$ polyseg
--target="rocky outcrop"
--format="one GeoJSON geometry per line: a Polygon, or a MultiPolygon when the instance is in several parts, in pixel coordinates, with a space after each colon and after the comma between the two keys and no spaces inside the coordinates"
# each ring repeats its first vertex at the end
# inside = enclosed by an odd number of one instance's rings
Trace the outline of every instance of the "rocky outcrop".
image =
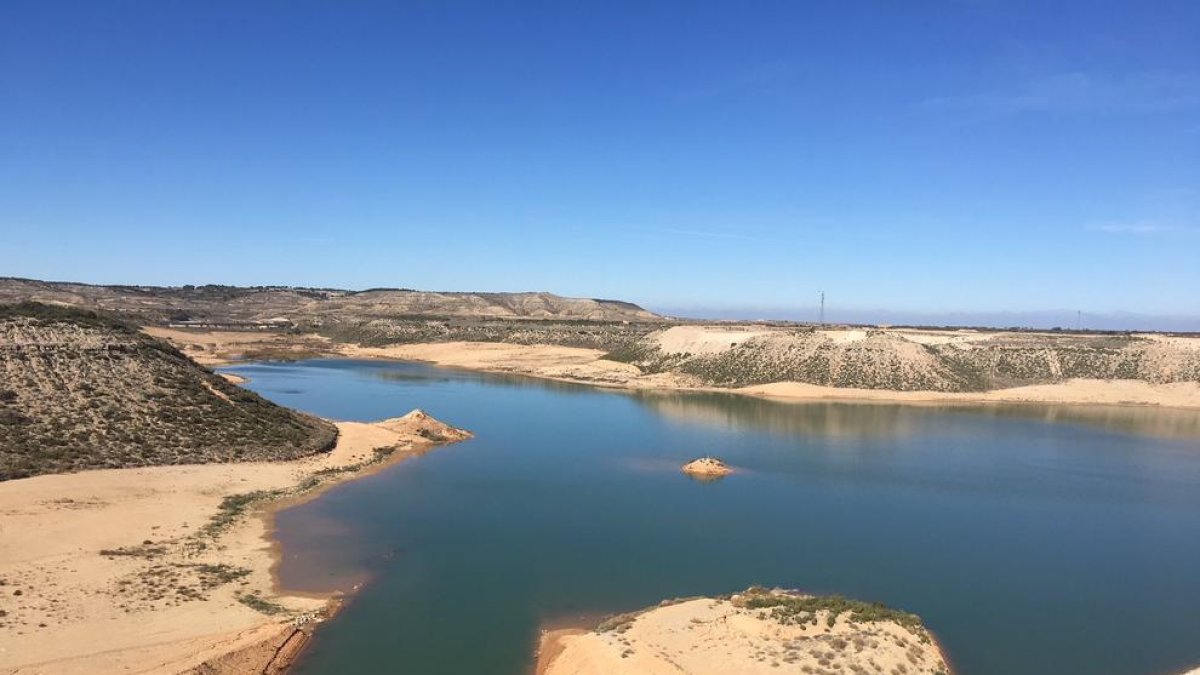
{"type": "Polygon", "coordinates": [[[710,457],[703,457],[692,461],[684,465],[681,470],[688,475],[704,479],[713,479],[723,477],[732,473],[733,471],[726,463],[719,459],[710,457]]]}
{"type": "Polygon", "coordinates": [[[474,437],[470,432],[450,425],[440,421],[420,409],[416,409],[403,416],[390,419],[377,423],[381,427],[399,434],[414,434],[428,441],[441,444],[461,441],[474,437]]]}

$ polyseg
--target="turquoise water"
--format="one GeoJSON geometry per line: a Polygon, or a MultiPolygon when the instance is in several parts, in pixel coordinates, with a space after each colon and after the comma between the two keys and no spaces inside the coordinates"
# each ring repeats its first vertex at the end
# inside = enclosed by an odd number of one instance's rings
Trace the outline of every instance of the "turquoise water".
{"type": "Polygon", "coordinates": [[[947,408],[866,404],[787,404],[716,394],[634,394],[388,362],[328,360],[229,368],[252,379],[247,386],[282,404],[338,419],[370,420],[400,415],[416,407],[476,433],[476,439],[441,449],[331,490],[313,502],[281,512],[278,522],[285,555],[280,575],[289,587],[318,590],[368,584],[319,634],[298,673],[528,674],[538,630],[544,625],[648,606],[668,597],[727,593],[757,583],[875,600],[918,613],[942,641],[959,674],[1168,674],[1200,662],[1200,417],[1145,409],[1038,407],[947,408]],[[709,453],[745,470],[719,482],[695,483],[677,471],[683,462],[709,453]]]}

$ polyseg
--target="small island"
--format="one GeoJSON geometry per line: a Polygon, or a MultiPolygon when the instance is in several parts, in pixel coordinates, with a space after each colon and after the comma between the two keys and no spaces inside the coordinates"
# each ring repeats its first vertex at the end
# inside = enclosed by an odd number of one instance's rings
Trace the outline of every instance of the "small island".
{"type": "Polygon", "coordinates": [[[821,673],[905,673],[909,675],[946,675],[951,671],[935,640],[916,615],[879,605],[835,596],[823,597],[782,590],[754,587],[727,597],[668,600],[656,607],[609,618],[592,631],[562,630],[544,633],[538,660],[537,675],[628,675],[669,672],[687,675],[821,673]]]}
{"type": "Polygon", "coordinates": [[[733,469],[720,459],[709,457],[703,457],[692,461],[684,465],[681,470],[690,476],[697,478],[710,480],[723,477],[733,473],[733,469]]]}

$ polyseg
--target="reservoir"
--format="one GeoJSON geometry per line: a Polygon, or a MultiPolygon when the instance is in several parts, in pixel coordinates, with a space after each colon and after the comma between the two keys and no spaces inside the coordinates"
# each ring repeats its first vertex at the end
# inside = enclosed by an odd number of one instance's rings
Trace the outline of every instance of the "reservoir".
{"type": "Polygon", "coordinates": [[[1166,675],[1200,663],[1200,413],[1137,407],[902,405],[874,403],[783,403],[728,394],[620,391],[385,361],[315,360],[302,362],[249,364],[223,369],[250,378],[246,386],[281,404],[334,419],[373,421],[421,408],[444,422],[469,429],[477,436],[335,487],[312,501],[280,512],[277,522],[283,553],[280,577],[286,588],[319,591],[365,587],[320,631],[297,671],[306,674],[528,675],[540,630],[653,605],[666,598],[731,593],[756,583],[877,601],[918,614],[938,637],[959,675],[1060,674],[1166,675]],[[719,457],[739,471],[721,481],[697,482],[679,472],[681,464],[706,454],[719,457]]]}

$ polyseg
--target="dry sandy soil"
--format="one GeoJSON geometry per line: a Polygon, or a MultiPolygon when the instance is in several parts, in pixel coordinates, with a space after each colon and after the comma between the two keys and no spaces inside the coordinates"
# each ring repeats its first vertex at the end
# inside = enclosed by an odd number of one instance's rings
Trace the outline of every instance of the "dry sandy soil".
{"type": "Polygon", "coordinates": [[[829,625],[827,612],[818,612],[813,623],[782,623],[767,610],[738,606],[739,595],[729,599],[694,599],[659,607],[634,616],[613,628],[610,622],[595,631],[563,630],[544,633],[539,654],[537,675],[738,675],[804,673],[852,673],[923,674],[946,673],[950,671],[934,639],[920,626],[909,628],[892,621],[851,622],[845,613],[829,625]]]}
{"type": "Polygon", "coordinates": [[[329,352],[330,344],[326,338],[316,335],[296,335],[275,331],[204,331],[158,327],[143,327],[143,332],[157,338],[163,339],[173,344],[198,363],[209,366],[229,364],[236,361],[258,358],[305,358],[329,352]]]}
{"type": "Polygon", "coordinates": [[[446,342],[374,347],[351,345],[336,345],[339,354],[357,358],[382,358],[428,362],[444,366],[532,376],[550,379],[606,386],[644,388],[674,388],[699,386],[694,380],[685,376],[667,373],[644,375],[633,365],[604,359],[605,352],[597,349],[544,345],[529,345],[502,343],[446,342]]]}
{"type": "Polygon", "coordinates": [[[277,557],[270,542],[271,508],[311,496],[329,483],[435,447],[426,435],[451,443],[470,436],[416,411],[406,416],[377,423],[339,423],[339,444],[327,454],[289,462],[172,466],[92,471],[8,481],[0,484],[0,674],[201,673],[278,672],[307,638],[297,627],[322,618],[332,598],[291,596],[275,588],[271,569],[277,557]],[[243,514],[221,509],[225,499],[260,491],[275,497],[246,504],[243,514]]]}

